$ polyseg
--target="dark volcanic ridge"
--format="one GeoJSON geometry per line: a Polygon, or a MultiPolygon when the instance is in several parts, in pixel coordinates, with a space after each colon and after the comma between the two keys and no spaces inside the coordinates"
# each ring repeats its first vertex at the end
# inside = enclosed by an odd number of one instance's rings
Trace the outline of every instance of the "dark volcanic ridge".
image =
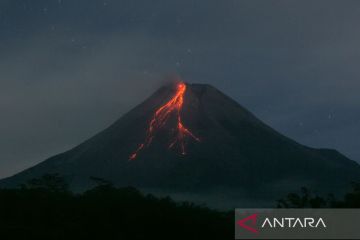
{"type": "Polygon", "coordinates": [[[276,200],[287,193],[295,191],[304,186],[320,192],[337,194],[346,190],[350,182],[360,180],[360,165],[334,150],[311,148],[300,144],[284,136],[265,124],[236,102],[212,86],[201,84],[186,84],[181,109],[176,109],[169,114],[163,124],[158,124],[150,144],[141,149],[134,160],[129,160],[129,156],[142,144],[149,134],[149,128],[157,110],[171,100],[176,94],[179,88],[175,85],[163,86],[142,103],[127,113],[106,129],[83,143],[68,151],[54,156],[35,166],[0,182],[1,187],[15,187],[31,178],[38,177],[46,173],[59,173],[68,180],[73,190],[79,191],[89,188],[93,183],[88,179],[92,176],[106,179],[119,186],[131,186],[156,192],[185,196],[193,196],[205,202],[211,198],[240,204],[250,199],[252,203],[276,200]],[[183,154],[180,142],[169,148],[174,138],[179,136],[178,113],[185,128],[202,141],[197,141],[186,133],[181,139],[187,153],[183,154]]]}

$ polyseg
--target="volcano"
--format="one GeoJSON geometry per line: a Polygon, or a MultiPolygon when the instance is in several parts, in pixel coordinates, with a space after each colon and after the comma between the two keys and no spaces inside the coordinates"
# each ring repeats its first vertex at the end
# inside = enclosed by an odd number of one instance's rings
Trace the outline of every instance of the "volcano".
{"type": "Polygon", "coordinates": [[[48,173],[59,173],[68,180],[73,190],[80,191],[92,187],[91,176],[105,179],[119,186],[133,186],[143,190],[158,194],[168,194],[182,200],[197,200],[214,205],[218,203],[232,202],[234,206],[264,206],[290,192],[294,192],[304,186],[320,192],[336,194],[346,190],[351,181],[360,181],[360,166],[335,150],[311,148],[298,143],[284,136],[265,124],[236,102],[212,86],[201,84],[191,84],[179,82],[162,87],[146,100],[127,113],[106,129],[83,143],[68,151],[52,157],[37,165],[0,182],[1,187],[14,187],[30,179],[48,173]]]}

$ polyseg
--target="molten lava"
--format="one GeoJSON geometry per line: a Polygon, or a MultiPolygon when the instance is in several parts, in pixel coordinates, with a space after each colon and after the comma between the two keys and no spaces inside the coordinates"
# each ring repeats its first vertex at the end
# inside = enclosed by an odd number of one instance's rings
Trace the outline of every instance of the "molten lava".
{"type": "Polygon", "coordinates": [[[167,122],[172,114],[176,114],[177,123],[175,128],[176,133],[174,137],[169,145],[169,148],[173,148],[177,145],[180,150],[182,155],[186,155],[185,145],[185,141],[186,137],[190,137],[199,142],[201,140],[194,135],[191,131],[186,128],[183,123],[181,117],[181,110],[183,106],[184,96],[186,89],[186,83],[180,82],[177,86],[177,90],[174,96],[166,103],[157,109],[154,115],[149,124],[149,125],[144,143],[140,144],[136,151],[129,156],[129,159],[132,160],[136,159],[140,151],[151,144],[157,131],[163,127],[167,122]]]}

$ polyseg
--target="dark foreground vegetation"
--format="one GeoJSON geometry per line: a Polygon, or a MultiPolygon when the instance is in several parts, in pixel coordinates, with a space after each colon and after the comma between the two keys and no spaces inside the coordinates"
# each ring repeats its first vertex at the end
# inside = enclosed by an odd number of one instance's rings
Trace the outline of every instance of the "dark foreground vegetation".
{"type": "Polygon", "coordinates": [[[212,239],[233,239],[233,213],[222,213],[186,202],[176,203],[169,198],[157,198],[151,195],[144,195],[133,188],[115,188],[109,183],[100,179],[95,179],[99,184],[94,188],[81,194],[74,194],[69,191],[66,184],[59,176],[47,175],[39,179],[35,179],[18,189],[6,189],[0,190],[0,239],[101,239],[212,239]]]}
{"type": "Polygon", "coordinates": [[[277,208],[360,208],[360,183],[353,183],[352,188],[352,192],[348,193],[341,199],[337,199],[331,194],[325,197],[317,195],[306,188],[302,188],[300,194],[296,193],[292,193],[288,194],[285,198],[278,201],[277,208]]]}
{"type": "MultiPolygon", "coordinates": [[[[92,178],[97,183],[95,188],[80,194],[75,194],[69,191],[67,183],[57,175],[45,175],[40,178],[32,180],[17,189],[0,189],[0,239],[45,239],[49,240],[58,239],[158,239],[222,239],[233,239],[234,227],[234,218],[233,211],[227,212],[221,212],[187,202],[177,203],[168,198],[158,198],[151,195],[144,195],[134,188],[116,188],[110,183],[102,179],[92,178]]],[[[278,201],[278,208],[360,208],[360,184],[354,184],[352,192],[345,195],[342,200],[337,200],[331,195],[324,197],[318,196],[303,188],[300,194],[291,193],[283,199],[278,201]]]]}

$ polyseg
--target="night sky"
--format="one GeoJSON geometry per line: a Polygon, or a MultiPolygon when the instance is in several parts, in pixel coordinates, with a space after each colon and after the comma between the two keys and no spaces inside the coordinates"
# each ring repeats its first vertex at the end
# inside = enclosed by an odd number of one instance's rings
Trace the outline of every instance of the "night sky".
{"type": "Polygon", "coordinates": [[[350,158],[360,162],[360,27],[360,1],[332,0],[307,1],[205,0],[166,0],[160,1],[138,0],[0,0],[0,178],[8,176],[42,161],[46,158],[75,146],[106,127],[143,100],[164,83],[169,75],[180,75],[186,82],[211,84],[232,97],[273,128],[303,144],[315,147],[335,148],[350,158]]]}

